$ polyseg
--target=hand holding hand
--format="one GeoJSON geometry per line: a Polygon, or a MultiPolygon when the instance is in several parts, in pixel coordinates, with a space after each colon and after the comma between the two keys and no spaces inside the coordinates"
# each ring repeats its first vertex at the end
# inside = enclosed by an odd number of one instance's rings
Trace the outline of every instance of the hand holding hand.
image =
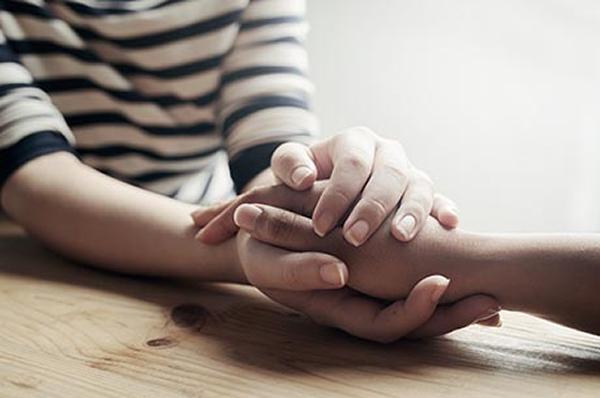
{"type": "MultiPolygon", "coordinates": [[[[314,255],[316,263],[332,264],[343,267],[343,273],[339,277],[347,280],[348,275],[344,264],[327,263],[328,258],[318,259],[323,253],[295,253],[271,246],[252,238],[248,232],[240,231],[237,236],[237,243],[242,265],[251,283],[273,300],[307,315],[318,324],[338,328],[358,337],[379,342],[390,342],[403,338],[422,338],[441,335],[483,320],[487,325],[498,326],[500,318],[497,314],[497,303],[489,296],[475,295],[448,305],[437,306],[451,281],[440,275],[427,276],[417,283],[405,299],[387,302],[364,295],[350,288],[335,289],[334,283],[328,286],[336,290],[310,290],[311,283],[306,285],[305,281],[318,281],[319,275],[309,275],[317,270],[310,258],[314,255]],[[293,260],[299,254],[303,259],[293,260]]],[[[253,218],[242,208],[238,215],[242,218],[253,218]]]]}
{"type": "MultiPolygon", "coordinates": [[[[296,143],[287,143],[280,146],[273,155],[271,168],[276,177],[290,188],[300,191],[306,190],[313,186],[317,180],[329,179],[329,183],[311,214],[315,232],[322,237],[333,229],[345,218],[342,231],[345,239],[354,246],[363,245],[392,212],[396,213],[390,225],[393,236],[400,241],[411,241],[424,226],[429,214],[433,215],[444,226],[454,228],[458,222],[455,205],[447,198],[434,192],[432,183],[428,176],[411,164],[399,142],[380,137],[365,127],[356,127],[344,131],[334,136],[318,142],[309,147],[296,143]]],[[[217,244],[233,236],[238,231],[233,219],[233,211],[242,203],[250,203],[255,194],[252,190],[234,201],[224,212],[203,228],[198,237],[204,243],[217,244]]],[[[195,212],[194,217],[198,225],[202,223],[203,215],[195,212]]]]}
{"type": "MultiPolygon", "coordinates": [[[[423,277],[436,274],[442,270],[445,275],[451,278],[458,276],[442,301],[452,301],[480,292],[472,289],[483,287],[480,280],[475,278],[486,269],[477,266],[477,261],[471,258],[469,249],[465,246],[461,231],[446,231],[434,218],[429,218],[423,230],[413,242],[407,243],[398,242],[388,233],[386,228],[381,228],[369,241],[358,249],[346,242],[339,227],[323,238],[314,233],[308,217],[328,183],[323,182],[304,192],[294,192],[283,186],[267,187],[256,198],[277,198],[275,205],[255,204],[242,204],[235,213],[234,218],[237,225],[257,240],[282,249],[298,252],[306,251],[327,253],[337,257],[348,267],[349,275],[348,285],[354,289],[370,296],[388,300],[393,300],[406,297],[413,286],[423,277]],[[268,190],[276,193],[269,196],[268,190]]],[[[383,225],[389,225],[391,217],[383,225]]]]}
{"type": "MultiPolygon", "coordinates": [[[[235,222],[245,229],[237,234],[237,242],[240,266],[249,282],[256,286],[275,301],[304,313],[319,323],[339,328],[359,337],[381,342],[390,342],[403,337],[420,338],[444,334],[473,323],[495,326],[499,326],[498,303],[493,298],[483,295],[473,295],[446,305],[437,305],[448,288],[449,280],[439,275],[431,275],[415,281],[413,285],[404,284],[407,298],[397,300],[399,292],[393,278],[389,276],[377,276],[379,271],[369,270],[370,258],[359,260],[367,262],[358,276],[380,281],[386,292],[373,284],[373,292],[395,297],[391,303],[364,295],[351,288],[339,288],[349,282],[348,266],[337,257],[319,251],[336,249],[358,251],[344,241],[339,230],[323,239],[314,234],[309,219],[271,206],[260,206],[257,216],[256,206],[242,206],[235,214],[235,222]],[[297,220],[303,220],[299,230],[297,220]],[[299,252],[287,250],[295,247],[299,252]]],[[[296,192],[282,185],[258,188],[246,194],[242,203],[264,203],[292,210],[301,214],[311,214],[327,183],[319,183],[305,192],[296,192]]],[[[206,209],[197,220],[207,222],[221,209],[206,209]]],[[[394,243],[386,229],[379,232],[390,238],[395,246],[403,246],[398,242],[394,243]]],[[[378,238],[369,244],[376,248],[378,238]]],[[[357,258],[353,258],[351,265],[357,264],[357,258]]],[[[400,267],[395,267],[400,274],[404,270],[400,267]]]]}

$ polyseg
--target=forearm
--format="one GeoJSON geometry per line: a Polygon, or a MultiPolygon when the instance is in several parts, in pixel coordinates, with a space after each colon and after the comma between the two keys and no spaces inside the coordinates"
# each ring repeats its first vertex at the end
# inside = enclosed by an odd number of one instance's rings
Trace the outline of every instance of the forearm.
{"type": "Polygon", "coordinates": [[[468,280],[472,283],[471,290],[477,290],[491,294],[497,298],[504,308],[532,313],[560,323],[595,333],[600,333],[600,236],[596,235],[485,235],[462,233],[462,238],[472,250],[466,262],[473,272],[468,280]]]}
{"type": "Polygon", "coordinates": [[[193,277],[208,280],[242,281],[234,241],[230,240],[219,246],[207,246],[193,240],[194,228],[190,213],[194,207],[120,182],[83,165],[72,155],[65,153],[55,153],[31,161],[16,172],[7,182],[2,191],[2,205],[6,212],[32,235],[54,250],[84,262],[122,272],[155,275],[193,277]]]}

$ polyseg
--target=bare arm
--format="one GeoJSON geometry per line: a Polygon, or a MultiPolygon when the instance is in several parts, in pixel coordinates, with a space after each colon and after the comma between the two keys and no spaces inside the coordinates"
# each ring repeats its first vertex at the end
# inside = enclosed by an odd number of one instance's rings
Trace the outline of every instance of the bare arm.
{"type": "Polygon", "coordinates": [[[239,270],[234,242],[231,240],[217,246],[202,245],[193,239],[194,227],[189,214],[195,207],[125,184],[102,174],[82,164],[70,153],[58,152],[35,159],[22,167],[11,176],[4,186],[1,193],[2,206],[9,216],[25,227],[28,232],[51,248],[70,257],[95,265],[122,272],[154,275],[187,276],[210,280],[241,281],[245,279],[239,270]]]}
{"type": "Polygon", "coordinates": [[[461,232],[454,238],[461,240],[466,247],[471,247],[468,257],[472,275],[481,275],[474,280],[482,288],[487,285],[486,291],[498,298],[505,308],[528,312],[562,324],[600,335],[600,235],[594,234],[517,234],[495,235],[470,234],[461,232]]]}
{"type": "MultiPolygon", "coordinates": [[[[336,289],[345,283],[340,280],[333,284],[321,275],[320,267],[332,263],[342,265],[338,259],[330,255],[307,252],[299,256],[290,256],[281,251],[265,250],[245,254],[243,265],[234,238],[217,245],[204,245],[193,238],[197,231],[190,214],[195,207],[125,184],[100,173],[82,164],[71,153],[59,152],[34,159],[20,168],[8,179],[1,192],[2,205],[10,216],[27,229],[29,233],[55,251],[86,263],[121,272],[176,277],[190,277],[208,281],[224,281],[247,283],[250,278],[253,285],[287,290],[336,289]],[[246,272],[250,268],[256,270],[249,279],[246,272]]],[[[273,182],[272,172],[264,170],[247,187],[273,182]]],[[[202,210],[209,220],[223,209],[219,206],[202,210]]]]}

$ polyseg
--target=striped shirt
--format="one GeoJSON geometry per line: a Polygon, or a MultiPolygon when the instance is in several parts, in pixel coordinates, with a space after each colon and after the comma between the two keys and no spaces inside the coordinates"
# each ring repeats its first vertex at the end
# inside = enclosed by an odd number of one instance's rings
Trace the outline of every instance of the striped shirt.
{"type": "Polygon", "coordinates": [[[269,165],[270,156],[278,144],[288,141],[304,141],[317,132],[317,123],[309,108],[312,86],[307,77],[307,58],[303,43],[307,30],[303,0],[0,0],[0,184],[4,183],[11,173],[31,159],[56,151],[70,151],[78,155],[84,163],[116,178],[150,190],[196,202],[210,190],[211,181],[228,178],[227,169],[219,171],[223,158],[237,190],[269,165]],[[195,195],[184,189],[191,181],[196,186],[195,195]]]}

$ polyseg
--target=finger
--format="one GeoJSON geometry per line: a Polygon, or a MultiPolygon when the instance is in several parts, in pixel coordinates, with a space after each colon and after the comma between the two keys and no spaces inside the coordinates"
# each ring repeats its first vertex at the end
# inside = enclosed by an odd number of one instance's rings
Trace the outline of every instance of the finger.
{"type": "Polygon", "coordinates": [[[241,239],[241,245],[246,245],[245,250],[241,250],[240,258],[246,277],[252,285],[262,288],[280,289],[298,291],[320,289],[337,289],[345,285],[348,278],[348,270],[344,263],[330,255],[317,252],[292,252],[271,246],[253,239],[246,234],[241,239]]]}
{"type": "Polygon", "coordinates": [[[202,207],[193,211],[191,215],[195,225],[198,227],[202,227],[212,220],[215,217],[228,207],[233,201],[231,198],[230,200],[210,206],[206,207],[202,207]]]}
{"type": "Polygon", "coordinates": [[[200,230],[195,238],[207,244],[219,244],[235,235],[239,229],[234,220],[233,215],[238,206],[244,203],[262,203],[287,209],[297,213],[307,215],[312,214],[314,207],[325,187],[326,182],[320,182],[314,185],[309,190],[302,192],[297,192],[283,185],[264,187],[253,189],[239,196],[225,209],[200,230]]]}
{"type": "Polygon", "coordinates": [[[264,292],[275,300],[306,314],[318,323],[338,328],[358,337],[384,343],[392,342],[402,337],[426,321],[432,314],[441,296],[445,291],[449,282],[446,278],[439,276],[431,276],[420,281],[409,295],[405,301],[398,301],[388,306],[378,301],[347,289],[324,292],[310,292],[299,295],[277,291],[264,292]]]}
{"type": "Polygon", "coordinates": [[[459,222],[458,211],[456,206],[454,202],[448,198],[440,194],[434,194],[434,200],[431,215],[439,221],[443,225],[449,228],[456,228],[459,222]]]}
{"type": "Polygon", "coordinates": [[[502,320],[500,314],[496,314],[494,315],[489,317],[489,318],[477,321],[476,324],[483,326],[494,327],[501,327],[502,325],[502,320]]]}
{"type": "Polygon", "coordinates": [[[262,290],[266,295],[272,299],[304,314],[320,325],[338,328],[357,337],[376,341],[376,336],[371,328],[372,322],[385,306],[381,302],[347,288],[337,290],[323,291],[316,290],[304,292],[295,292],[276,290],[262,290]]]}
{"type": "Polygon", "coordinates": [[[386,342],[391,342],[403,337],[426,322],[434,313],[437,305],[449,285],[450,280],[440,275],[435,275],[424,278],[416,284],[404,301],[397,301],[382,311],[375,320],[374,325],[374,331],[377,341],[386,342]]]}
{"type": "Polygon", "coordinates": [[[384,141],[386,143],[377,145],[372,175],[364,189],[360,199],[345,222],[343,229],[346,240],[355,246],[359,246],[369,239],[396,206],[407,188],[410,171],[410,166],[401,145],[393,141],[384,141]]]}
{"type": "Polygon", "coordinates": [[[312,156],[311,150],[305,145],[298,143],[286,143],[279,146],[273,154],[271,161],[271,168],[276,177],[287,186],[296,190],[306,190],[316,181],[317,175],[317,171],[312,156]]]}
{"type": "Polygon", "coordinates": [[[322,159],[328,156],[333,168],[329,182],[315,209],[313,216],[315,232],[321,236],[329,232],[339,221],[359,195],[370,176],[373,164],[376,142],[373,133],[363,128],[354,128],[336,136],[329,146],[327,151],[318,145],[314,149],[314,155],[317,162],[326,163],[328,159],[322,159]]]}
{"type": "Polygon", "coordinates": [[[498,302],[493,297],[482,295],[474,295],[461,300],[449,305],[439,306],[432,317],[424,324],[412,332],[408,337],[413,338],[423,338],[441,335],[451,332],[451,331],[465,327],[491,317],[497,316],[500,309],[498,302]]]}
{"type": "Polygon", "coordinates": [[[255,239],[268,244],[285,248],[291,250],[301,251],[306,250],[318,250],[322,249],[330,244],[329,238],[321,238],[313,231],[310,219],[295,213],[275,207],[259,204],[243,204],[238,207],[234,215],[234,220],[236,224],[255,239]]]}
{"type": "Polygon", "coordinates": [[[432,208],[434,191],[432,182],[426,174],[418,170],[413,169],[412,177],[408,187],[403,197],[399,208],[392,223],[392,233],[395,238],[403,242],[410,241],[423,227],[432,208]]]}

